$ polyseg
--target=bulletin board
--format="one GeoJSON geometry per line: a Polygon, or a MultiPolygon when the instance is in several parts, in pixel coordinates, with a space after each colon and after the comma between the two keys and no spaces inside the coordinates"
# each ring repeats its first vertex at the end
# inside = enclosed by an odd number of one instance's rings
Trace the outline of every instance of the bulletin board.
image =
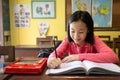
{"type": "MultiPolygon", "coordinates": [[[[112,23],[111,27],[94,27],[94,30],[97,31],[120,31],[120,9],[119,11],[120,4],[120,0],[113,0],[112,9],[112,23]]],[[[65,0],[66,2],[66,9],[65,7],[66,11],[66,25],[65,30],[67,26],[67,22],[72,13],[72,3],[71,5],[72,0],[65,0]]]]}

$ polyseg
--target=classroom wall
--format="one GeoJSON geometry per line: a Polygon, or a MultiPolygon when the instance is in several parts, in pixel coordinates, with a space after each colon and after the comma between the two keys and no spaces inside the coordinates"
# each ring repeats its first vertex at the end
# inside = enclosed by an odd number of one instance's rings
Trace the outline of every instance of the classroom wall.
{"type": "Polygon", "coordinates": [[[32,19],[32,15],[31,13],[30,26],[29,28],[16,28],[14,25],[14,5],[17,4],[30,4],[31,7],[31,0],[13,0],[11,1],[10,2],[10,16],[11,14],[10,18],[11,24],[10,23],[11,27],[11,44],[14,45],[35,45],[36,43],[36,38],[40,36],[38,30],[38,22],[41,21],[48,21],[50,24],[49,29],[47,35],[48,36],[52,36],[57,35],[58,37],[58,39],[62,40],[64,37],[66,33],[65,30],[65,0],[56,0],[56,18],[54,19],[32,19]]]}
{"type": "MultiPolygon", "coordinates": [[[[47,35],[48,36],[53,36],[57,35],[59,40],[65,39],[63,38],[66,36],[65,25],[65,0],[56,0],[56,18],[54,19],[33,19],[32,16],[32,12],[31,14],[30,23],[30,27],[28,28],[18,28],[14,26],[14,5],[17,4],[30,4],[31,7],[31,0],[11,0],[13,1],[8,0],[10,1],[9,5],[10,9],[10,19],[11,35],[11,45],[36,45],[36,38],[39,37],[40,37],[38,30],[38,22],[41,21],[48,21],[50,24],[49,29],[47,35]]],[[[120,31],[95,31],[95,34],[98,35],[111,35],[112,39],[114,37],[118,37],[116,36],[120,35],[120,31]]]]}

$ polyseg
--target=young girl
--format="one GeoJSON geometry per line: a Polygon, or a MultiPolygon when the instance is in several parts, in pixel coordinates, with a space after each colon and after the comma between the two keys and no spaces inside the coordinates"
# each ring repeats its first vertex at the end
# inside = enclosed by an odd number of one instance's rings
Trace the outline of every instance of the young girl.
{"type": "Polygon", "coordinates": [[[88,12],[86,11],[76,11],[76,12],[72,14],[68,22],[67,29],[67,37],[65,37],[65,38],[57,49],[57,54],[58,58],[56,58],[55,53],[55,51],[52,53],[50,55],[48,59],[48,60],[47,64],[48,68],[55,68],[59,66],[62,62],[68,62],[78,60],[82,61],[84,60],[88,60],[97,62],[101,62],[105,63],[103,62],[114,63],[118,63],[119,61],[118,57],[116,55],[113,51],[113,50],[108,47],[101,39],[100,41],[100,38],[94,35],[93,31],[94,27],[93,28],[94,24],[92,18],[88,12]],[[66,58],[61,59],[67,52],[68,54],[68,56],[64,57],[66,58]]]}

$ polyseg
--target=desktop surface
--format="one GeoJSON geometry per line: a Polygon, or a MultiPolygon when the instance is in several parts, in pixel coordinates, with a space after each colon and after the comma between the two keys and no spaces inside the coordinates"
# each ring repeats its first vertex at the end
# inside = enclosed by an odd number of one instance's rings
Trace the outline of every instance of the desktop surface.
{"type": "Polygon", "coordinates": [[[51,75],[45,75],[45,73],[47,69],[47,67],[43,72],[42,74],[36,75],[30,75],[20,74],[16,74],[12,75],[12,77],[8,80],[120,80],[120,76],[116,76],[106,75],[108,76],[104,75],[88,75],[90,76],[82,75],[55,75],[57,76],[53,75],[49,76],[51,75]]]}

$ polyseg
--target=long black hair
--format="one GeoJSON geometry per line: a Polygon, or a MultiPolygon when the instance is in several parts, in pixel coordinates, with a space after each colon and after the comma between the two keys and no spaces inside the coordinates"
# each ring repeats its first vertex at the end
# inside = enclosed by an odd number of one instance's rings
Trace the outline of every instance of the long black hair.
{"type": "Polygon", "coordinates": [[[82,21],[83,22],[87,25],[88,31],[85,41],[91,44],[92,46],[94,43],[94,31],[93,33],[94,30],[94,26],[93,28],[94,24],[93,20],[90,14],[86,11],[77,11],[73,13],[69,19],[67,25],[67,29],[68,41],[71,42],[73,41],[70,35],[70,24],[73,22],[82,21]]]}

